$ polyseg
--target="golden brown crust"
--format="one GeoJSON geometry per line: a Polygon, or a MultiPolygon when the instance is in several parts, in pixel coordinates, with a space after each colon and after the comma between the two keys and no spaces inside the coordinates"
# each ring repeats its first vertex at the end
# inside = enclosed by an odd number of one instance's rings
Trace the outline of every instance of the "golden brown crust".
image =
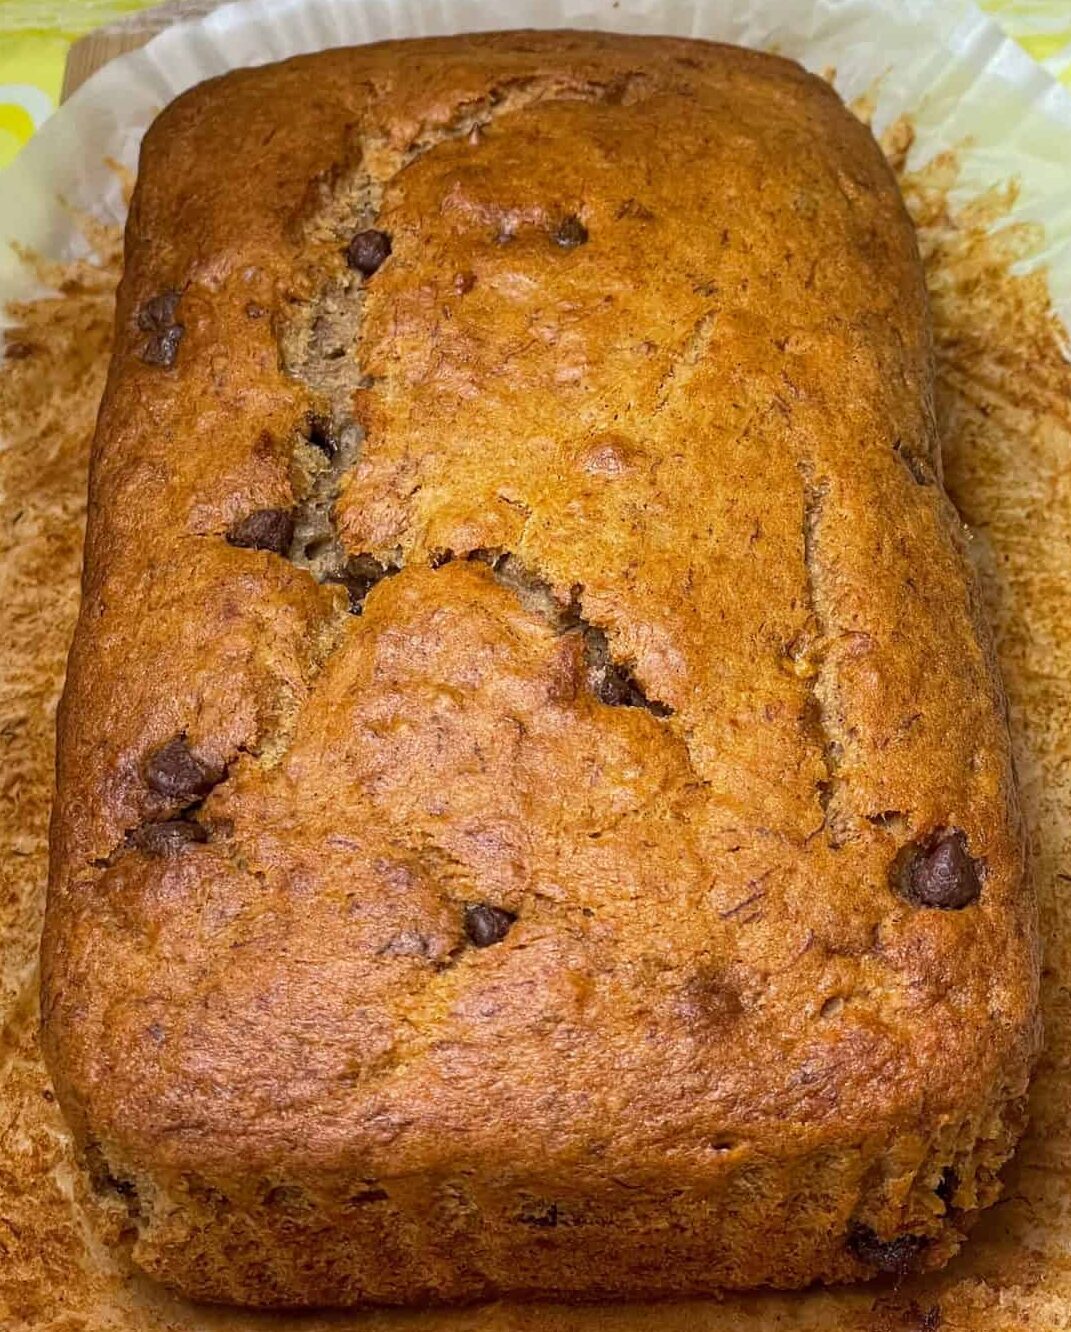
{"type": "Polygon", "coordinates": [[[457,1298],[500,1291],[611,1295],[834,1280],[948,1257],[1013,1143],[1035,1034],[1036,950],[999,683],[938,472],[926,309],[913,234],[878,149],[827,88],[785,61],[693,42],[524,33],[325,53],[201,86],[170,107],[148,134],[130,226],[116,347],[95,445],[83,608],[63,707],[44,986],[46,1039],[62,1104],[101,1169],[138,1193],[138,1262],[195,1296],[261,1303],[457,1298]],[[301,525],[338,490],[334,524],[344,553],[389,570],[354,617],[318,560],[226,541],[253,511],[295,510],[301,525]],[[955,836],[982,890],[960,910],[929,908],[895,887],[904,850],[955,836]],[[364,441],[354,466],[306,467],[310,416],[364,441]],[[345,265],[345,241],[365,228],[390,235],[390,256],[366,279],[345,265]],[[161,774],[159,751],[179,737],[187,760],[161,774]],[[339,326],[353,334],[338,367],[327,344],[339,326]]]}

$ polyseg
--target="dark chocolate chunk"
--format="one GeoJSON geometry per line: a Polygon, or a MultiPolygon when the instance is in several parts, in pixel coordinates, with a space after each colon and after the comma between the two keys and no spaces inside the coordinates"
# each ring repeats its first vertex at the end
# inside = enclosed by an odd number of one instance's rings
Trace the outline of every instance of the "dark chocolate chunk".
{"type": "Polygon", "coordinates": [[[133,846],[152,857],[167,857],[181,853],[188,845],[207,842],[207,833],[201,825],[192,821],[175,820],[143,824],[131,832],[129,839],[133,846]]]}
{"type": "Polygon", "coordinates": [[[586,243],[589,237],[588,230],[576,215],[569,215],[560,222],[554,232],[553,237],[555,241],[560,247],[568,249],[575,248],[586,243]]]}
{"type": "Polygon", "coordinates": [[[362,554],[350,558],[342,569],[325,576],[324,581],[344,586],[349,596],[349,608],[351,613],[358,614],[362,613],[363,603],[372,587],[384,578],[398,572],[396,568],[382,564],[371,555],[362,554]]]}
{"type": "Polygon", "coordinates": [[[881,1272],[903,1276],[914,1266],[918,1257],[931,1242],[926,1235],[904,1234],[889,1240],[881,1240],[874,1230],[862,1223],[853,1223],[848,1232],[847,1245],[849,1250],[860,1262],[881,1272]]]}
{"type": "Polygon", "coordinates": [[[252,512],[233,526],[227,533],[227,540],[232,546],[269,551],[281,555],[289,553],[294,534],[295,524],[293,513],[286,509],[265,509],[252,512]]]}
{"type": "Polygon", "coordinates": [[[978,899],[982,888],[979,864],[969,855],[965,833],[955,829],[939,831],[925,839],[902,848],[893,865],[891,879],[894,890],[912,905],[950,910],[964,908],[978,899]]]}
{"type": "Polygon", "coordinates": [[[176,324],[165,332],[153,335],[146,343],[141,358],[144,363],[170,369],[174,366],[177,356],[178,345],[184,333],[184,325],[176,324]]]}
{"type": "Polygon", "coordinates": [[[169,289],[146,302],[139,311],[138,324],[142,330],[155,332],[167,329],[174,325],[177,311],[181,298],[181,293],[174,289],[169,289]]]}
{"type": "Polygon", "coordinates": [[[171,801],[191,801],[205,795],[222,779],[223,771],[194,756],[184,736],[177,736],[148,757],[145,770],[146,783],[155,792],[171,801]]]}
{"type": "Polygon", "coordinates": [[[951,1167],[946,1167],[942,1172],[940,1179],[935,1189],[936,1195],[945,1204],[946,1208],[951,1208],[954,1196],[959,1187],[960,1181],[957,1171],[951,1167]]]}
{"type": "Polygon", "coordinates": [[[370,277],[380,268],[393,251],[390,237],[387,233],[373,229],[357,232],[350,241],[345,253],[348,266],[359,271],[364,277],[370,277]]]}
{"type": "Polygon", "coordinates": [[[515,914],[502,908],[486,904],[470,904],[465,906],[464,917],[464,927],[467,938],[475,946],[481,948],[487,947],[501,941],[505,938],[516,919],[515,914]]]}
{"type": "Polygon", "coordinates": [[[175,318],[182,293],[175,290],[168,290],[146,302],[139,312],[137,320],[139,329],[150,334],[141,353],[141,359],[147,364],[170,368],[175,364],[179,345],[185,330],[184,325],[175,318]]]}

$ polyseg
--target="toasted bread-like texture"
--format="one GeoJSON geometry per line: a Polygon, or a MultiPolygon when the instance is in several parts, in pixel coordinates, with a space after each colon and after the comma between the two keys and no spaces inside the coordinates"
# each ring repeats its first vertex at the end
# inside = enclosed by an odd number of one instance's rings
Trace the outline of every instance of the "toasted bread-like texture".
{"type": "Polygon", "coordinates": [[[128,1200],[135,1261],[195,1298],[269,1305],[455,1300],[503,1293],[601,1296],[833,1281],[942,1264],[956,1249],[1015,1143],[1036,1035],[1036,946],[1001,690],[962,550],[964,535],[940,482],[926,303],[912,229],[878,148],[827,87],[786,61],[705,43],[574,34],[504,34],[340,50],[227,76],[180,97],[148,132],[128,232],[115,350],[95,443],[83,598],[63,705],[43,986],[46,1051],[61,1101],[99,1181],[128,1200]]]}

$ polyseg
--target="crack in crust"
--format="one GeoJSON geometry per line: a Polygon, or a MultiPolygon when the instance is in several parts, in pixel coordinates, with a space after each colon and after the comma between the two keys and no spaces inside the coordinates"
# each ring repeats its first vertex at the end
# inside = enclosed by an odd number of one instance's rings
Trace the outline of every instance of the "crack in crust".
{"type": "MultiPolygon", "coordinates": [[[[504,81],[483,97],[458,103],[443,124],[423,126],[402,150],[375,131],[363,135],[357,166],[337,165],[313,183],[298,228],[303,240],[296,271],[318,276],[315,295],[308,299],[291,295],[291,310],[277,322],[277,337],[282,370],[308,387],[316,408],[294,433],[292,475],[298,501],[293,512],[293,536],[286,554],[293,564],[308,571],[320,584],[344,586],[348,594],[347,612],[359,614],[368,591],[376,582],[402,568],[400,549],[384,562],[344,547],[335,519],[335,508],[347,478],[359,462],[365,435],[355,416],[355,395],[376,388],[353,354],[360,340],[364,285],[376,277],[350,262],[354,237],[372,234],[385,236],[383,263],[389,262],[389,236],[376,230],[386,191],[406,169],[443,143],[466,137],[475,147],[488,125],[498,118],[541,104],[576,100],[625,105],[643,95],[647,78],[638,70],[604,82],[568,82],[553,76],[540,79],[524,77],[504,81]]],[[[590,686],[605,703],[645,708],[657,717],[670,716],[672,708],[646,696],[628,667],[612,659],[604,631],[577,619],[576,628],[583,633],[590,686]]],[[[533,598],[537,578],[512,576],[519,563],[513,555],[504,555],[495,566],[496,576],[520,593],[522,581],[533,598]]],[[[545,596],[542,609],[549,619],[556,615],[545,596]]],[[[339,634],[333,651],[343,643],[339,634]]]]}
{"type": "Polygon", "coordinates": [[[295,445],[295,461],[305,474],[305,492],[294,512],[294,532],[289,551],[289,558],[296,566],[307,569],[320,583],[341,582],[348,558],[337,533],[332,514],[345,476],[358,459],[362,435],[355,422],[348,421],[341,424],[337,433],[330,436],[333,442],[331,454],[325,454],[322,447],[312,442],[314,426],[310,426],[310,438],[302,438],[295,445]]]}
{"type": "Polygon", "coordinates": [[[804,727],[819,749],[825,775],[816,783],[816,794],[823,816],[823,828],[829,845],[835,849],[843,844],[847,833],[835,801],[839,768],[844,748],[833,732],[831,711],[828,701],[828,682],[824,677],[824,660],[829,634],[828,618],[823,610],[822,570],[817,547],[823,508],[828,489],[827,482],[814,480],[812,467],[803,463],[799,468],[803,482],[802,545],[809,627],[790,644],[789,651],[796,673],[806,683],[807,699],[802,719],[804,727]]]}
{"type": "Polygon", "coordinates": [[[686,388],[696,368],[708,353],[719,313],[716,307],[703,313],[695,322],[689,334],[664,373],[659,383],[656,396],[656,409],[662,409],[669,401],[672,393],[686,388]]]}
{"type": "Polygon", "coordinates": [[[293,453],[294,485],[299,497],[294,516],[295,530],[289,554],[292,561],[323,583],[346,582],[345,570],[352,553],[344,549],[332,515],[346,478],[359,461],[364,435],[354,415],[354,396],[375,386],[353,357],[361,332],[364,282],[374,280],[374,273],[363,274],[348,258],[354,237],[374,233],[386,191],[404,170],[443,143],[467,136],[477,143],[484,127],[498,117],[548,100],[625,98],[641,75],[612,85],[587,84],[564,91],[555,80],[517,79],[494,89],[485,97],[458,104],[444,125],[423,127],[404,150],[397,148],[376,132],[364,135],[357,167],[337,166],[313,183],[314,206],[300,225],[304,252],[298,256],[297,270],[320,275],[312,299],[291,296],[292,308],[276,329],[283,372],[309,387],[318,409],[296,434],[293,453]]]}
{"type": "MultiPolygon", "coordinates": [[[[446,141],[468,137],[474,145],[492,120],[541,103],[574,100],[624,104],[641,94],[646,78],[636,72],[605,82],[570,82],[557,76],[505,80],[484,97],[458,103],[443,124],[426,125],[401,149],[373,130],[363,135],[357,165],[337,164],[312,182],[296,210],[294,229],[300,241],[293,268],[312,296],[290,292],[287,310],[274,319],[281,370],[307,387],[313,408],[295,425],[291,454],[291,478],[297,501],[292,510],[256,511],[221,537],[233,545],[270,550],[309,572],[321,586],[340,585],[347,592],[314,668],[317,677],[345,643],[347,618],[361,613],[365,597],[376,583],[402,569],[400,549],[381,559],[344,547],[333,512],[347,477],[359,461],[364,437],[355,413],[355,394],[375,387],[354,356],[360,336],[364,285],[391,256],[386,233],[379,264],[353,267],[350,250],[354,236],[374,231],[387,189],[404,170],[446,141]]],[[[121,839],[93,865],[105,872],[133,850],[154,857],[177,855],[209,839],[209,832],[197,819],[201,798],[124,829],[121,839]]],[[[576,618],[575,629],[583,634],[590,687],[606,703],[645,708],[659,718],[671,713],[664,704],[648,699],[626,665],[613,661],[604,632],[576,618]]],[[[172,335],[171,352],[183,331],[176,317],[181,291],[169,289],[139,313],[139,328],[152,335],[172,335]]],[[[277,763],[289,748],[300,714],[292,713],[260,738],[255,751],[241,750],[254,760],[277,763]]],[[[531,599],[539,580],[525,573],[512,555],[496,560],[495,574],[520,593],[523,582],[531,599]]],[[[212,785],[226,782],[235,754],[212,785]]],[[[543,612],[552,619],[551,601],[543,597],[543,612]]]]}
{"type": "MultiPolygon", "coordinates": [[[[635,676],[630,665],[614,658],[606,631],[583,617],[581,602],[583,588],[581,584],[574,585],[566,602],[557,597],[551,585],[527,567],[519,557],[509,551],[479,549],[469,552],[467,558],[486,564],[499,582],[515,594],[526,609],[540,616],[557,634],[576,633],[582,638],[586,681],[591,692],[605,705],[642,708],[661,720],[673,715],[673,709],[663,702],[649,697],[635,676]]],[[[440,567],[452,557],[448,553],[435,556],[435,567],[440,567]]]]}

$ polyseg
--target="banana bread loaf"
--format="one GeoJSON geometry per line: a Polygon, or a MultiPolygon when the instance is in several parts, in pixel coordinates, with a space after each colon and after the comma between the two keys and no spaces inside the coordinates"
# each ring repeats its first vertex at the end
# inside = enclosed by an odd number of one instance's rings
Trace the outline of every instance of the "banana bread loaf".
{"type": "Polygon", "coordinates": [[[195,1298],[270,1306],[454,1300],[506,1294],[598,1297],[847,1280],[941,1265],[956,1250],[1019,1135],[1036,1027],[1036,944],[1002,695],[956,515],[941,486],[925,293],[912,229],[878,147],[827,87],[788,61],[685,40],[523,32],[339,50],[227,75],[181,96],[148,131],[129,222],[113,359],[95,442],[83,601],[63,703],[43,974],[43,1031],[56,1088],[98,1189],[112,1196],[137,1265],[195,1298]]]}

